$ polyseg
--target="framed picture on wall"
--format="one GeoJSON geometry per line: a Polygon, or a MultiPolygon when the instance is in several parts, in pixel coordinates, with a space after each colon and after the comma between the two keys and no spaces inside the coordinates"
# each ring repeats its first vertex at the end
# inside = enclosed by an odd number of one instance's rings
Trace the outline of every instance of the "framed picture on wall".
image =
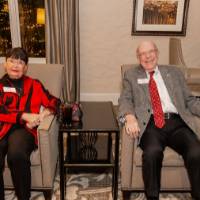
{"type": "Polygon", "coordinates": [[[188,10],[189,4],[189,0],[133,0],[133,14],[132,31],[132,35],[165,35],[184,36],[186,35],[187,17],[188,10]]]}

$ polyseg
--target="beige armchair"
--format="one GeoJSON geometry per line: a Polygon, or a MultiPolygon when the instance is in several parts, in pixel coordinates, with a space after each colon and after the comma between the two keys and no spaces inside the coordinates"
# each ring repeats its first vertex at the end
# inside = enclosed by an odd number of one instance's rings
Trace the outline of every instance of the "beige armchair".
{"type": "MultiPolygon", "coordinates": [[[[52,191],[58,157],[58,122],[55,116],[51,115],[38,127],[38,138],[39,142],[37,150],[31,154],[31,164],[32,184],[31,188],[34,190],[43,191],[46,200],[50,200],[51,198],[52,191]]],[[[60,97],[61,93],[62,83],[61,85],[62,80],[62,76],[63,66],[58,64],[29,64],[28,75],[37,79],[41,81],[48,90],[55,96],[60,97]]],[[[5,165],[4,176],[4,183],[6,189],[13,189],[13,186],[9,168],[8,170],[7,161],[5,165]]],[[[2,64],[0,66],[0,76],[4,75],[4,70],[2,64]]]]}
{"type": "Polygon", "coordinates": [[[179,38],[170,38],[169,41],[169,64],[172,65],[179,65],[182,70],[184,74],[187,81],[188,85],[191,89],[194,94],[200,96],[200,66],[188,66],[185,62],[182,49],[181,39],[179,38]]]}
{"type": "MultiPolygon", "coordinates": [[[[139,192],[139,191],[143,192],[144,188],[142,176],[142,158],[141,160],[142,151],[138,146],[137,148],[136,142],[127,135],[124,128],[122,128],[121,135],[121,187],[123,195],[124,200],[129,199],[131,192],[139,192]]],[[[170,148],[166,148],[164,152],[164,157],[162,170],[161,181],[161,191],[190,191],[190,186],[189,181],[182,157],[170,148]]],[[[126,70],[136,65],[122,65],[122,78],[126,70]]],[[[196,120],[200,120],[197,117],[196,120]]]]}

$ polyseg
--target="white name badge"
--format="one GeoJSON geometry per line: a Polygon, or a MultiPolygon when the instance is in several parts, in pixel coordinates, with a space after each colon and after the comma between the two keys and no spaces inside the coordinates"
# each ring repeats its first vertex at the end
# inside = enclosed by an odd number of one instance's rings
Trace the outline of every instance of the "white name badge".
{"type": "Polygon", "coordinates": [[[146,79],[137,79],[137,83],[140,84],[148,84],[149,83],[149,79],[145,78],[146,79]]]}
{"type": "Polygon", "coordinates": [[[13,87],[3,87],[3,91],[6,92],[17,93],[16,89],[13,87]]]}

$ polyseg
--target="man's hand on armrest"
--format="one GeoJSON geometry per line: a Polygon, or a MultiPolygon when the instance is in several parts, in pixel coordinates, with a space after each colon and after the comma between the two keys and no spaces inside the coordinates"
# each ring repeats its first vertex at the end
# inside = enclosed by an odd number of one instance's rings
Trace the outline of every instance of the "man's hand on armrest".
{"type": "Polygon", "coordinates": [[[139,135],[140,130],[138,122],[135,116],[131,114],[127,114],[125,117],[126,122],[125,123],[125,129],[127,134],[131,137],[136,139],[139,135]]]}

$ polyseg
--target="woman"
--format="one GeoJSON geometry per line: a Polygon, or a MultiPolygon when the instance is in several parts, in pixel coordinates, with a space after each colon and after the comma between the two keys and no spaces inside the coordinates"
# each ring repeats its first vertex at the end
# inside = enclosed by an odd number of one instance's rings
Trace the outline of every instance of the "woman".
{"type": "Polygon", "coordinates": [[[44,87],[40,81],[31,78],[25,75],[28,67],[28,57],[26,51],[21,48],[13,48],[8,53],[6,57],[6,61],[4,65],[6,73],[0,80],[0,199],[4,200],[4,194],[3,171],[5,160],[5,156],[7,156],[8,165],[10,169],[16,195],[19,200],[29,200],[30,196],[30,189],[31,185],[30,156],[32,152],[37,146],[37,126],[43,121],[45,117],[51,114],[56,114],[60,103],[60,100],[50,94],[44,87]]]}

